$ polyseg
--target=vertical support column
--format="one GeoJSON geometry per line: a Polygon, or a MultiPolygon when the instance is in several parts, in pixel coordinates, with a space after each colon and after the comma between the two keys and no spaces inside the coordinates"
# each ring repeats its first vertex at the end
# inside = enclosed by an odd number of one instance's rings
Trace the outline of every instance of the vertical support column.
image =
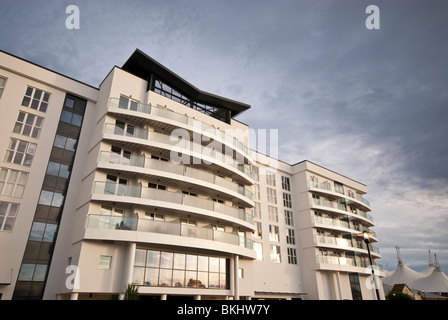
{"type": "Polygon", "coordinates": [[[70,298],[70,300],[78,300],[78,295],[80,295],[76,292],[72,292],[70,298]]]}
{"type": "Polygon", "coordinates": [[[167,294],[162,294],[161,296],[161,300],[167,300],[167,294]]]}
{"type": "Polygon", "coordinates": [[[127,247],[127,259],[125,263],[123,276],[122,293],[120,293],[119,297],[120,301],[124,299],[124,292],[126,292],[127,287],[129,283],[131,283],[134,262],[135,256],[136,247],[136,243],[130,242],[127,247]]]}
{"type": "Polygon", "coordinates": [[[337,284],[339,296],[338,299],[341,300],[343,299],[342,287],[341,283],[340,272],[338,271],[336,272],[337,284]]]}
{"type": "Polygon", "coordinates": [[[195,295],[194,298],[194,300],[201,300],[201,295],[195,295]]]}
{"type": "Polygon", "coordinates": [[[236,255],[234,257],[234,279],[234,300],[239,300],[239,278],[238,274],[239,264],[239,257],[240,256],[236,255]]]}

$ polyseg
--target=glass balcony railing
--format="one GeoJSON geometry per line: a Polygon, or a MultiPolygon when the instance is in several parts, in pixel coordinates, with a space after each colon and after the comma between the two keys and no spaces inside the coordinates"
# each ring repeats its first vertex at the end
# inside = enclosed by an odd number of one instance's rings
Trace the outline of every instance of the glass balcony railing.
{"type": "Polygon", "coordinates": [[[214,138],[224,142],[234,148],[239,150],[246,158],[250,158],[250,150],[243,142],[230,135],[224,131],[202,121],[189,117],[185,114],[181,114],[168,109],[148,104],[134,102],[126,104],[120,104],[119,99],[115,98],[109,98],[108,108],[112,109],[121,109],[139,112],[160,117],[187,125],[194,128],[197,128],[201,134],[205,132],[212,135],[214,138]]]}
{"type": "MultiPolygon", "coordinates": [[[[349,249],[357,248],[365,250],[367,250],[367,246],[363,241],[359,241],[355,239],[349,239],[333,237],[320,235],[316,235],[315,238],[315,242],[318,244],[327,244],[336,246],[349,249]]],[[[371,252],[375,253],[380,254],[379,249],[373,245],[369,244],[369,248],[371,252]]]]}
{"type": "Polygon", "coordinates": [[[222,204],[208,199],[203,199],[196,196],[187,195],[180,192],[175,192],[145,187],[138,185],[128,185],[116,183],[104,182],[93,182],[93,194],[101,194],[121,196],[131,197],[166,202],[171,204],[175,204],[194,207],[219,213],[239,219],[247,222],[253,225],[253,217],[242,209],[240,209],[222,204]]]}
{"type": "MultiPolygon", "coordinates": [[[[338,265],[347,266],[354,266],[359,267],[366,268],[370,266],[370,264],[368,260],[361,260],[345,257],[322,255],[317,255],[316,258],[317,263],[324,264],[338,265]]],[[[374,263],[375,267],[382,271],[383,269],[382,265],[374,263]]]]}
{"type": "Polygon", "coordinates": [[[242,186],[206,171],[182,165],[173,164],[169,162],[152,159],[143,155],[123,155],[108,151],[101,151],[98,160],[101,163],[108,163],[117,164],[149,169],[158,170],[165,172],[172,173],[191,178],[199,179],[204,182],[208,182],[213,184],[230,190],[231,191],[236,192],[253,201],[253,193],[249,190],[242,186]]]}
{"type": "MultiPolygon", "coordinates": [[[[166,145],[165,149],[172,151],[176,148],[175,153],[181,152],[184,150],[188,152],[186,153],[197,152],[196,150],[204,151],[204,146],[196,142],[191,142],[187,141],[185,148],[180,146],[178,139],[172,139],[171,136],[157,132],[151,131],[145,128],[118,125],[109,123],[106,123],[104,129],[104,134],[108,134],[136,138],[166,145]]],[[[254,180],[254,174],[242,164],[238,163],[236,159],[212,148],[203,153],[207,157],[211,157],[213,163],[222,163],[240,171],[240,172],[254,180]]],[[[206,164],[209,160],[204,159],[206,164]]]]}
{"type": "Polygon", "coordinates": [[[310,198],[312,206],[313,205],[321,206],[325,207],[344,211],[355,214],[355,215],[359,215],[365,218],[373,223],[373,219],[371,215],[370,215],[365,212],[358,209],[354,211],[349,211],[345,205],[335,202],[329,200],[323,199],[310,198]]]}
{"type": "Polygon", "coordinates": [[[345,195],[349,198],[355,199],[360,202],[370,207],[370,202],[361,196],[353,192],[346,191],[342,186],[338,186],[336,187],[331,184],[332,183],[326,182],[318,182],[313,180],[309,180],[309,187],[311,188],[315,188],[332,192],[341,193],[339,194],[345,195]]]}
{"type": "Polygon", "coordinates": [[[237,234],[220,231],[206,227],[198,227],[182,223],[179,221],[174,221],[168,222],[119,216],[103,215],[89,214],[87,222],[87,228],[115,230],[124,230],[146,232],[157,233],[189,237],[220,242],[243,247],[249,249],[253,249],[253,241],[237,234]]]}

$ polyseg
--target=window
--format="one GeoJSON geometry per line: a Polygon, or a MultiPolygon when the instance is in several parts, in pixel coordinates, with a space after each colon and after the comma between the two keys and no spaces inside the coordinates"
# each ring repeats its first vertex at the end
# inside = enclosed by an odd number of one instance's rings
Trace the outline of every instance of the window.
{"type": "Polygon", "coordinates": [[[361,289],[359,281],[359,275],[356,273],[350,273],[349,275],[349,279],[351,288],[352,296],[353,300],[362,300],[362,296],[361,289]]]}
{"type": "Polygon", "coordinates": [[[67,110],[63,110],[61,116],[60,121],[74,125],[78,127],[80,127],[82,123],[83,117],[83,116],[76,113],[71,112],[67,110]]]}
{"type": "Polygon", "coordinates": [[[256,260],[259,261],[263,261],[263,244],[258,242],[253,242],[253,248],[256,253],[256,260]]]}
{"type": "Polygon", "coordinates": [[[51,161],[50,161],[47,168],[46,174],[63,178],[68,178],[70,173],[70,167],[67,165],[51,161]]]}
{"type": "Polygon", "coordinates": [[[50,97],[50,93],[35,88],[29,87],[28,86],[24,97],[22,102],[22,106],[29,107],[35,110],[41,111],[42,112],[46,112],[47,110],[48,105],[50,97]]]}
{"type": "Polygon", "coordinates": [[[274,225],[269,225],[269,240],[272,241],[279,242],[279,227],[274,225]]]}
{"type": "Polygon", "coordinates": [[[254,184],[253,186],[252,184],[252,190],[254,198],[254,200],[260,200],[260,186],[258,184],[254,184]]]}
{"type": "Polygon", "coordinates": [[[44,118],[28,113],[20,111],[16,122],[13,131],[15,133],[21,134],[30,137],[34,138],[38,138],[43,124],[44,118]]]}
{"type": "Polygon", "coordinates": [[[16,197],[21,198],[23,194],[28,177],[28,173],[9,169],[1,168],[0,171],[0,192],[2,195],[16,197]]]}
{"type": "Polygon", "coordinates": [[[40,205],[44,205],[56,207],[61,207],[63,203],[64,197],[64,195],[60,193],[43,190],[42,190],[40,195],[39,202],[40,205]]]}
{"type": "Polygon", "coordinates": [[[10,231],[13,229],[17,215],[19,204],[7,202],[0,202],[0,231],[10,231]]]}
{"type": "Polygon", "coordinates": [[[98,268],[102,270],[110,270],[111,266],[112,257],[110,256],[100,255],[99,264],[98,263],[98,268]]]}
{"type": "Polygon", "coordinates": [[[259,179],[259,168],[253,165],[251,165],[251,172],[253,173],[254,181],[257,181],[258,183],[259,179]]]}
{"type": "Polygon", "coordinates": [[[268,171],[266,171],[266,183],[271,186],[275,186],[275,173],[268,171]]]}
{"type": "Polygon", "coordinates": [[[334,182],[335,191],[339,193],[344,194],[344,189],[342,184],[338,182],[334,182]]]}
{"type": "Polygon", "coordinates": [[[19,274],[18,279],[20,281],[38,281],[40,282],[45,280],[45,277],[48,265],[44,264],[22,264],[19,274]]]}
{"type": "Polygon", "coordinates": [[[280,246],[274,245],[270,245],[270,257],[272,262],[277,263],[281,263],[280,250],[280,246]]]}
{"type": "Polygon", "coordinates": [[[295,243],[295,234],[293,229],[287,229],[288,233],[286,236],[286,241],[289,245],[290,244],[294,245],[295,243]]]}
{"type": "Polygon", "coordinates": [[[164,221],[164,215],[162,214],[157,214],[153,213],[145,212],[145,218],[149,220],[162,221],[164,221]]]}
{"type": "Polygon", "coordinates": [[[13,163],[26,166],[31,166],[32,162],[37,146],[37,144],[26,141],[11,138],[11,140],[4,158],[5,162],[13,163]]]}
{"type": "Polygon", "coordinates": [[[297,264],[297,260],[296,249],[294,248],[287,248],[288,258],[288,263],[291,264],[297,264]]]}
{"type": "Polygon", "coordinates": [[[148,187],[151,188],[163,190],[166,190],[166,186],[162,185],[149,182],[148,183],[148,187]]]}
{"type": "Polygon", "coordinates": [[[274,222],[278,222],[278,212],[277,207],[272,206],[268,206],[269,220],[274,222]]]}
{"type": "Polygon", "coordinates": [[[2,96],[3,92],[6,85],[7,79],[6,77],[0,76],[0,99],[2,96]]]}
{"type": "Polygon", "coordinates": [[[118,108],[131,110],[136,111],[138,110],[138,106],[139,102],[135,100],[129,98],[122,95],[121,95],[119,99],[119,103],[118,108]]]}
{"type": "Polygon", "coordinates": [[[291,226],[295,225],[294,224],[293,219],[293,212],[289,210],[284,210],[285,216],[285,224],[291,226]]]}
{"type": "Polygon", "coordinates": [[[281,177],[282,179],[282,188],[283,190],[290,191],[290,181],[288,177],[283,176],[281,177]]]}
{"type": "Polygon", "coordinates": [[[196,226],[196,221],[187,219],[180,219],[178,220],[182,223],[180,224],[185,224],[189,225],[196,226]]]}
{"type": "Polygon", "coordinates": [[[255,205],[253,209],[252,207],[252,214],[254,218],[261,218],[261,208],[260,203],[256,202],[254,203],[255,205]]]}
{"type": "Polygon", "coordinates": [[[262,239],[262,223],[260,222],[254,222],[256,229],[256,230],[252,232],[252,238],[257,239],[262,239]]]}
{"type": "Polygon", "coordinates": [[[285,207],[292,208],[292,206],[291,195],[287,193],[283,193],[283,204],[285,207]]]}
{"type": "Polygon", "coordinates": [[[76,146],[77,140],[60,135],[56,135],[55,140],[53,146],[70,151],[74,151],[73,152],[76,150],[76,146]]]}
{"type": "Polygon", "coordinates": [[[185,287],[196,288],[227,289],[227,265],[226,258],[199,255],[161,251],[137,249],[135,256],[132,283],[136,285],[168,287],[185,287]]]}
{"type": "Polygon", "coordinates": [[[275,189],[271,188],[268,187],[267,190],[267,198],[268,202],[275,204],[277,204],[276,191],[275,189]]]}
{"type": "Polygon", "coordinates": [[[53,242],[55,234],[57,229],[57,225],[55,224],[48,224],[40,222],[33,222],[32,228],[29,236],[29,240],[35,241],[48,242],[53,242]]]}

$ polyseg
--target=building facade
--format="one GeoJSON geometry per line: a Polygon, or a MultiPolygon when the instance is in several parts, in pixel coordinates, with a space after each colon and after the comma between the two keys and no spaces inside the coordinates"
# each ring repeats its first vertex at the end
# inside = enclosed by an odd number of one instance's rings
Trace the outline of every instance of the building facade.
{"type": "MultiPolygon", "coordinates": [[[[369,203],[362,197],[367,191],[366,186],[308,161],[290,165],[248,149],[249,127],[234,118],[249,109],[249,105],[200,90],[137,49],[122,67],[114,67],[97,88],[85,84],[6,53],[0,51],[0,109],[5,111],[2,118],[0,148],[0,294],[2,299],[109,299],[115,296],[122,298],[128,284],[137,285],[141,299],[268,299],[375,299],[374,290],[369,289],[369,266],[366,245],[356,238],[356,234],[373,226],[369,203]]],[[[378,251],[371,246],[373,259],[381,258],[378,251]]]]}

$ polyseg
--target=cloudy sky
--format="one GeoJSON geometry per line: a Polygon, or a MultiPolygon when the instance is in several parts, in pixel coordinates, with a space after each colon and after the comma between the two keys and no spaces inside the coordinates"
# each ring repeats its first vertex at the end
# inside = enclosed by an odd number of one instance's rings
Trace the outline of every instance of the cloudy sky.
{"type": "Polygon", "coordinates": [[[382,258],[379,262],[388,270],[396,267],[395,246],[400,246],[405,263],[416,270],[426,269],[429,248],[436,254],[444,272],[448,274],[448,7],[447,1],[347,0],[330,1],[268,0],[164,0],[91,1],[63,0],[0,0],[0,49],[97,87],[114,65],[121,66],[137,47],[200,89],[249,104],[253,107],[236,118],[256,129],[279,129],[279,158],[292,164],[307,159],[366,184],[370,190],[367,199],[371,202],[382,258]],[[380,30],[370,30],[365,27],[367,5],[377,5],[380,10],[380,30]],[[66,29],[66,7],[70,5],[77,5],[80,11],[80,29],[66,29]]]}

